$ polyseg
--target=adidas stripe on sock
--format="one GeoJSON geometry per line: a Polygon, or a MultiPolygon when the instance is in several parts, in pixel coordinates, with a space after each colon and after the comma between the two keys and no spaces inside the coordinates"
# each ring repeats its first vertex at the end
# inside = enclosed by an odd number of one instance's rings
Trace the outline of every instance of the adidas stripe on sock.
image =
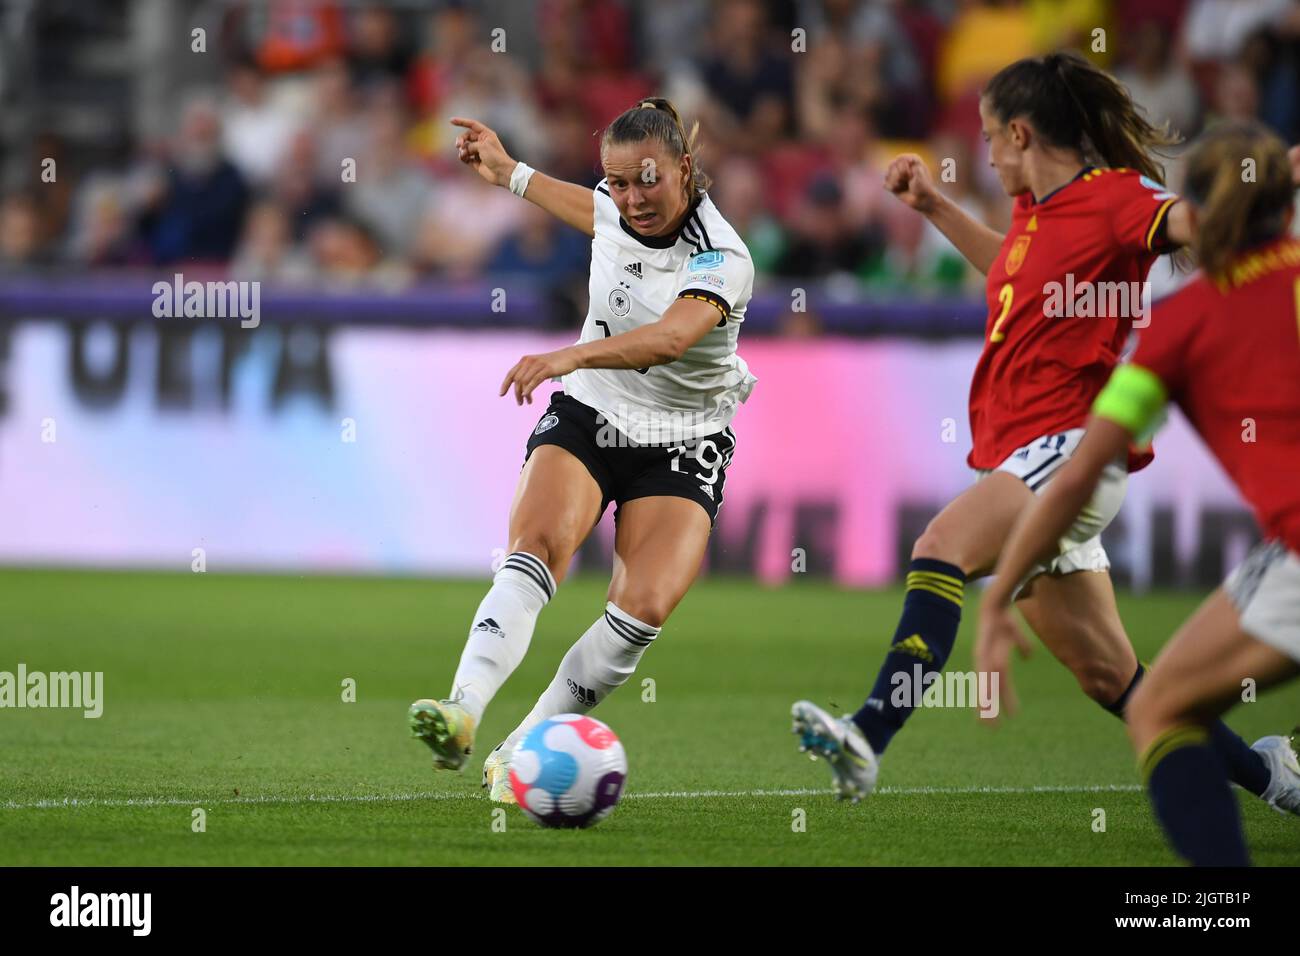
{"type": "Polygon", "coordinates": [[[508,556],[494,577],[493,584],[478,607],[453,682],[451,697],[458,700],[478,723],[489,702],[523,658],[531,641],[538,614],[555,593],[556,583],[548,567],[536,556],[523,552],[514,552],[508,556]]]}
{"type": "Polygon", "coordinates": [[[563,713],[586,713],[630,678],[644,652],[656,639],[661,630],[629,616],[610,601],[604,612],[567,652],[550,684],[540,697],[532,710],[506,740],[503,749],[510,753],[533,726],[545,719],[563,713]]]}

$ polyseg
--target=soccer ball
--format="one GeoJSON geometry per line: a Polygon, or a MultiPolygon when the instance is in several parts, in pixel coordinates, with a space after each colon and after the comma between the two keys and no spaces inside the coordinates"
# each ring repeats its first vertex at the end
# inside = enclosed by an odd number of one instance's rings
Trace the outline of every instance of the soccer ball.
{"type": "Polygon", "coordinates": [[[562,714],[543,721],[529,732],[511,756],[509,775],[512,790],[519,806],[532,819],[543,826],[568,828],[592,826],[610,814],[620,798],[627,775],[627,760],[622,744],[606,724],[589,717],[575,714],[562,714]]]}

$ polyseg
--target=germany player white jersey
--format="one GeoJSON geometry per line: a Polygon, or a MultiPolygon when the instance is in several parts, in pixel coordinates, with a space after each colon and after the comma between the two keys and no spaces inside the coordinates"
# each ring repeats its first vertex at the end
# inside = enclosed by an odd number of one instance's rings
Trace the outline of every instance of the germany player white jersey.
{"type": "Polygon", "coordinates": [[[678,233],[666,237],[640,237],[621,217],[604,181],[594,188],[595,215],[590,280],[590,305],[579,342],[593,341],[658,321],[678,297],[690,297],[711,303],[719,313],[719,323],[675,362],[638,370],[578,369],[562,378],[565,393],[596,410],[634,442],[645,444],[675,443],[720,432],[728,426],[739,403],[747,399],[756,380],[736,351],[738,335],[752,291],[754,272],[750,254],[736,231],[729,225],[706,194],[697,199],[678,233]]]}

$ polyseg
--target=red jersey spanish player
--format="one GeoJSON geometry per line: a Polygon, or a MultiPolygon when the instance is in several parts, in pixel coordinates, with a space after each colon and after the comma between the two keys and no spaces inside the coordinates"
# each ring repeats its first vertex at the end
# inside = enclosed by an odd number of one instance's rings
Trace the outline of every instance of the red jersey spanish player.
{"type": "MultiPolygon", "coordinates": [[[[1168,236],[1168,214],[1179,198],[1138,170],[1086,167],[1068,182],[1039,199],[1026,192],[1016,196],[1011,226],[988,273],[985,345],[974,375],[970,395],[970,417],[973,446],[967,461],[976,470],[996,469],[1026,444],[1084,426],[1091,404],[1115,367],[1142,306],[1141,289],[1157,256],[1172,249],[1168,236]]],[[[1043,467],[1029,482],[1031,488],[1042,485],[1069,452],[1030,456],[1024,463],[1043,467]]],[[[1149,453],[1135,456],[1129,470],[1136,470],[1151,460],[1149,453]]]]}
{"type": "MultiPolygon", "coordinates": [[[[972,382],[970,415],[973,447],[968,459],[979,479],[934,518],[913,547],[902,614],[868,699],[852,718],[835,719],[811,701],[798,701],[791,711],[803,748],[829,761],[837,794],[857,800],[875,788],[879,756],[906,720],[919,693],[898,692],[913,681],[932,682],[942,669],[957,637],[966,581],[989,574],[1016,520],[1069,459],[1082,437],[1090,406],[1115,366],[1141,306],[1140,287],[1156,257],[1190,239],[1186,206],[1159,184],[1164,176],[1153,152],[1173,139],[1146,122],[1120,83],[1074,54],[1058,54],[1011,63],[992,79],[981,97],[980,112],[991,165],[1016,205],[1013,224],[1005,236],[975,221],[937,191],[919,156],[902,155],[888,167],[885,186],[931,220],[987,278],[988,317],[984,348],[972,382]]],[[[1086,694],[1120,717],[1143,671],[1120,622],[1100,534],[1120,509],[1131,463],[1122,456],[1110,464],[1089,508],[1015,584],[1021,610],[1046,646],[1072,671],[1086,694]]],[[[1232,767],[1258,765],[1245,742],[1222,725],[1215,732],[1225,760],[1232,767]]],[[[1253,783],[1246,774],[1233,774],[1246,787],[1253,783]]]]}
{"type": "MultiPolygon", "coordinates": [[[[1223,866],[1248,863],[1234,796],[1212,747],[1212,721],[1241,697],[1244,680],[1261,689],[1300,674],[1300,241],[1285,236],[1292,214],[1293,179],[1281,141],[1254,125],[1220,128],[1195,149],[1189,159],[1187,189],[1196,228],[1195,246],[1204,272],[1185,288],[1157,305],[1129,363],[1117,369],[1094,404],[1094,417],[1073,459],[1017,528],[997,567],[998,579],[984,597],[976,666],[1005,674],[1009,646],[1023,640],[1009,612],[1010,585],[1067,528],[1092,495],[1106,467],[1133,440],[1146,441],[1163,420],[1166,403],[1176,403],[1251,505],[1266,539],[1206,602],[1163,652],[1130,706],[1129,731],[1141,760],[1156,814],[1175,848],[1192,863],[1223,866]],[[1241,173],[1246,158],[1256,163],[1256,178],[1244,182],[1241,173]]],[[[1258,740],[1253,749],[1267,778],[1263,798],[1280,811],[1300,814],[1300,766],[1288,738],[1277,735],[1258,740]]]]}

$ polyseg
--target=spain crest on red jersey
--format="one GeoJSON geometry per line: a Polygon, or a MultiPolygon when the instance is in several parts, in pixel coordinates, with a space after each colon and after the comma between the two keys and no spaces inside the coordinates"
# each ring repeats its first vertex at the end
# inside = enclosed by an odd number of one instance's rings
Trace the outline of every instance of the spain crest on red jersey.
{"type": "Polygon", "coordinates": [[[1016,273],[1024,262],[1032,237],[1028,235],[1020,235],[1015,241],[1007,256],[1005,268],[1007,274],[1012,275],[1016,273]]]}

